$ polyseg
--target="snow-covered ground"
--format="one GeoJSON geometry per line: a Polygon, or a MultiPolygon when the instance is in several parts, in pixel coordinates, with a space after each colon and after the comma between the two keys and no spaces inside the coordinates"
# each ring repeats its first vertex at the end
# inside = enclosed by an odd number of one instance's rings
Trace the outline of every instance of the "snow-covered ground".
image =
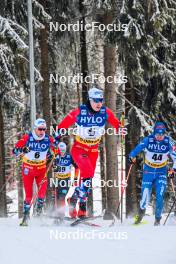
{"type": "Polygon", "coordinates": [[[137,227],[131,225],[132,219],[128,220],[123,225],[116,223],[115,227],[108,227],[109,222],[101,220],[102,228],[97,228],[83,225],[72,227],[63,225],[58,227],[50,225],[52,221],[48,222],[48,226],[42,224],[36,220],[32,220],[30,226],[26,227],[20,227],[18,219],[11,218],[5,219],[0,219],[0,243],[1,255],[0,259],[2,264],[9,264],[13,263],[24,264],[32,264],[36,263],[49,264],[66,264],[73,263],[78,264],[103,263],[138,264],[176,264],[176,226],[173,222],[169,221],[167,226],[153,227],[153,217],[147,216],[148,224],[142,225],[137,227]]]}

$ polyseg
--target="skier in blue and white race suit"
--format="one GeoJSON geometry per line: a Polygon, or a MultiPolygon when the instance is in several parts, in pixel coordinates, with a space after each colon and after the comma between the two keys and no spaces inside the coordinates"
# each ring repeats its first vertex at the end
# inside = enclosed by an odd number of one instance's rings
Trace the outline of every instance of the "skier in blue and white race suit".
{"type": "Polygon", "coordinates": [[[132,164],[136,162],[136,156],[143,150],[145,154],[145,160],[143,170],[141,199],[140,203],[139,214],[136,216],[135,223],[136,224],[140,223],[142,219],[145,214],[146,207],[150,199],[151,194],[153,185],[155,187],[156,195],[156,204],[155,217],[155,221],[154,225],[159,225],[160,223],[161,215],[163,207],[164,194],[166,190],[167,182],[167,167],[168,155],[169,153],[173,161],[173,168],[169,172],[169,177],[174,177],[176,172],[176,148],[172,139],[165,135],[166,129],[164,123],[160,122],[156,122],[153,134],[146,137],[130,152],[129,156],[129,160],[132,164]]]}

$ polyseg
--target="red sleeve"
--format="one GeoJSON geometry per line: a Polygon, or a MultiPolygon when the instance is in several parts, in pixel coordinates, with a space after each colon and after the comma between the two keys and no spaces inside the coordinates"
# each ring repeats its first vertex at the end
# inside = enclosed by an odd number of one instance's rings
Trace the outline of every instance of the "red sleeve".
{"type": "Polygon", "coordinates": [[[78,108],[72,111],[59,123],[57,127],[58,127],[58,129],[64,128],[66,129],[73,125],[76,121],[76,119],[80,112],[80,109],[78,108]]]}
{"type": "Polygon", "coordinates": [[[116,118],[113,112],[107,107],[106,106],[106,110],[108,117],[107,121],[115,128],[116,128],[117,132],[120,124],[120,123],[118,119],[119,118],[116,118]]]}
{"type": "Polygon", "coordinates": [[[22,147],[26,146],[26,144],[28,140],[29,136],[30,135],[27,134],[23,135],[23,137],[15,144],[15,148],[24,148],[22,147]]]}
{"type": "Polygon", "coordinates": [[[50,136],[49,135],[50,142],[50,146],[51,150],[55,151],[53,150],[55,149],[53,143],[54,145],[54,138],[50,136]]]}

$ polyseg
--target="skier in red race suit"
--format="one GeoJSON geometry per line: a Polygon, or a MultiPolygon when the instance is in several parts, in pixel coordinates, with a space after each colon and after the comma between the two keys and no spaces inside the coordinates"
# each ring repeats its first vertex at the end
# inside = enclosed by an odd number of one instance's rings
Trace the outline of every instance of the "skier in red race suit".
{"type": "Polygon", "coordinates": [[[87,198],[90,192],[91,178],[93,178],[96,166],[96,162],[98,157],[98,147],[102,136],[104,131],[105,125],[108,121],[118,132],[119,125],[119,121],[114,115],[112,111],[107,107],[103,106],[103,91],[97,88],[93,88],[89,90],[88,95],[89,97],[87,103],[72,111],[58,124],[58,132],[55,137],[55,144],[57,144],[62,134],[62,130],[68,128],[74,124],[76,125],[76,131],[77,129],[75,140],[71,152],[72,157],[74,161],[77,165],[80,170],[80,180],[79,184],[75,189],[74,193],[72,197],[71,202],[73,209],[71,217],[84,217],[87,215],[86,208],[86,204],[87,198]],[[80,202],[79,205],[79,210],[77,215],[75,205],[78,198],[80,202]]]}
{"type": "Polygon", "coordinates": [[[51,149],[53,149],[53,142],[54,142],[53,138],[46,134],[46,123],[44,119],[38,119],[34,122],[34,130],[28,134],[25,134],[15,145],[15,149],[14,147],[13,152],[17,157],[19,154],[23,154],[22,161],[22,174],[25,193],[24,208],[24,218],[29,218],[30,209],[31,205],[31,201],[33,196],[33,183],[35,178],[38,189],[37,202],[37,214],[41,213],[43,205],[47,187],[46,166],[47,160],[52,158],[52,154],[51,149]]]}

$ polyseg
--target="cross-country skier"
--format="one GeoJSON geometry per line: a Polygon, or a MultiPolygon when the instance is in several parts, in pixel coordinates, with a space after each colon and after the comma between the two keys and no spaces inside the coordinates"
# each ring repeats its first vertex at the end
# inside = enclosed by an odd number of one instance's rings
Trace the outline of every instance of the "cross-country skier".
{"type": "Polygon", "coordinates": [[[33,184],[35,179],[38,188],[37,201],[37,214],[40,215],[44,203],[44,199],[46,194],[47,184],[47,177],[46,173],[47,169],[46,166],[47,160],[52,158],[52,152],[54,139],[45,133],[47,128],[46,123],[44,119],[39,118],[35,122],[33,131],[28,134],[26,134],[15,144],[15,148],[13,149],[13,153],[17,156],[21,154],[23,155],[22,160],[22,174],[25,193],[24,208],[23,212],[24,214],[23,221],[25,225],[29,217],[31,202],[33,195],[33,184]]]}
{"type": "Polygon", "coordinates": [[[103,96],[103,91],[97,88],[91,88],[88,93],[88,99],[87,103],[72,111],[64,118],[58,126],[58,134],[55,139],[57,144],[61,135],[62,129],[64,128],[66,129],[75,124],[77,129],[75,140],[71,152],[71,154],[75,162],[80,170],[80,186],[76,187],[74,192],[73,197],[80,199],[80,204],[79,217],[83,217],[87,215],[86,208],[86,203],[88,195],[90,191],[91,178],[94,177],[94,173],[98,156],[98,147],[102,136],[104,132],[105,125],[108,121],[118,132],[119,125],[119,121],[114,115],[112,111],[107,107],[102,105],[104,101],[103,96]]]}
{"type": "MultiPolygon", "coordinates": [[[[74,162],[71,156],[67,151],[67,147],[65,143],[64,142],[60,142],[58,145],[58,153],[55,157],[54,164],[53,162],[54,172],[54,178],[57,179],[57,185],[58,187],[56,188],[57,194],[56,192],[57,198],[57,207],[60,208],[64,208],[65,204],[65,198],[70,186],[71,186],[71,167],[74,166],[75,170],[74,174],[74,178],[76,181],[79,173],[79,170],[77,166],[74,162]]],[[[76,213],[74,210],[74,212],[70,209],[71,210],[70,215],[72,218],[76,217],[76,213]]]]}
{"type": "Polygon", "coordinates": [[[143,170],[141,199],[140,203],[139,212],[135,220],[135,225],[141,222],[143,217],[145,214],[146,207],[150,199],[152,188],[154,185],[156,193],[156,204],[155,217],[155,221],[154,225],[159,225],[160,223],[161,215],[163,207],[164,194],[166,189],[167,181],[167,166],[168,154],[170,154],[174,162],[173,168],[168,175],[172,177],[176,172],[176,153],[174,150],[174,144],[170,137],[165,135],[166,131],[166,128],[163,122],[156,122],[153,133],[145,138],[133,149],[129,155],[129,159],[131,163],[136,163],[136,156],[143,150],[145,154],[145,160],[143,170]]]}

